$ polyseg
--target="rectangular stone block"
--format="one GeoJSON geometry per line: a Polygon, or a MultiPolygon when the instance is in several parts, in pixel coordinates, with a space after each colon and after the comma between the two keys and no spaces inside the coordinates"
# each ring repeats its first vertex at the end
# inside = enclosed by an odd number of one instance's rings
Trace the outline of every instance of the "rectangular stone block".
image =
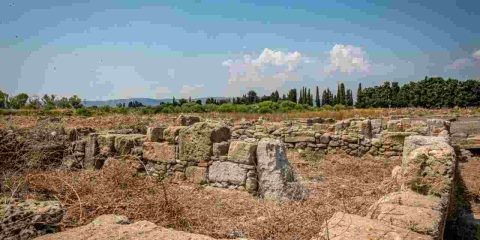
{"type": "Polygon", "coordinates": [[[144,141],[145,137],[145,135],[139,134],[115,134],[115,151],[120,155],[125,155],[130,153],[134,146],[141,146],[144,141]]]}
{"type": "Polygon", "coordinates": [[[224,156],[228,154],[229,144],[229,142],[225,141],[226,142],[214,143],[213,144],[213,156],[217,157],[224,156]]]}
{"type": "Polygon", "coordinates": [[[100,151],[103,154],[110,155],[108,154],[113,154],[115,151],[115,135],[109,134],[101,134],[103,135],[99,135],[97,139],[100,151]]]}
{"type": "Polygon", "coordinates": [[[146,141],[153,142],[159,142],[164,140],[164,130],[167,128],[163,127],[149,127],[147,128],[146,141]]]}
{"type": "Polygon", "coordinates": [[[252,140],[254,141],[232,141],[229,148],[228,153],[228,160],[234,162],[250,165],[254,164],[256,160],[256,153],[257,145],[256,141],[252,140]]]}
{"type": "Polygon", "coordinates": [[[284,141],[287,143],[293,143],[304,142],[308,142],[315,143],[315,137],[311,136],[297,136],[291,137],[293,136],[287,136],[284,141]]]}
{"type": "Polygon", "coordinates": [[[160,142],[144,142],[143,145],[143,159],[148,161],[161,162],[167,162],[171,160],[175,160],[176,156],[175,151],[175,146],[171,145],[166,142],[158,143],[160,142]]]}
{"type": "Polygon", "coordinates": [[[209,168],[209,172],[208,177],[210,182],[226,182],[230,184],[237,185],[244,185],[246,180],[248,170],[241,167],[238,164],[229,162],[223,162],[217,161],[212,163],[212,164],[209,168]]]}
{"type": "Polygon", "coordinates": [[[164,140],[167,141],[172,144],[176,142],[175,139],[179,134],[180,130],[185,128],[187,127],[181,126],[170,126],[166,128],[163,133],[164,140]]]}
{"type": "Polygon", "coordinates": [[[197,162],[202,161],[207,161],[211,158],[213,150],[213,143],[217,143],[229,140],[231,136],[230,130],[225,124],[213,122],[199,122],[187,128],[181,130],[179,134],[179,159],[183,161],[193,161],[197,162]]]}
{"type": "Polygon", "coordinates": [[[201,184],[206,182],[207,180],[207,169],[206,167],[190,166],[185,169],[185,176],[187,180],[188,181],[197,184],[201,184]]]}

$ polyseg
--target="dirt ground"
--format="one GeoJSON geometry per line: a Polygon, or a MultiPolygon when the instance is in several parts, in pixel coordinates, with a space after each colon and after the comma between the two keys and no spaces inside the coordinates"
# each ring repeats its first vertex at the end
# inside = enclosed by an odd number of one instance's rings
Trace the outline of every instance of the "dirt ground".
{"type": "Polygon", "coordinates": [[[26,176],[29,197],[42,198],[57,198],[68,208],[62,224],[65,229],[86,224],[101,214],[117,214],[124,215],[136,221],[145,220],[153,222],[161,226],[189,232],[198,233],[218,238],[246,237],[256,239],[309,239],[318,233],[320,226],[337,211],[342,211],[355,214],[364,214],[367,208],[384,194],[396,190],[390,180],[391,169],[400,162],[391,162],[380,159],[368,158],[355,158],[345,155],[331,155],[324,157],[320,154],[301,154],[290,152],[289,157],[302,182],[309,190],[309,197],[303,201],[294,201],[280,202],[261,200],[243,191],[222,189],[205,186],[187,184],[159,183],[148,178],[136,176],[128,161],[120,161],[100,171],[61,172],[57,171],[31,173],[26,176]]]}

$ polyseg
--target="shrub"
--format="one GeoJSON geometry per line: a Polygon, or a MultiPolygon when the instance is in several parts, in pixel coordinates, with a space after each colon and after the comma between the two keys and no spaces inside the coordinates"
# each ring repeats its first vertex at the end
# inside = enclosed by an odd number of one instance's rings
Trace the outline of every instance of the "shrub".
{"type": "Polygon", "coordinates": [[[93,115],[92,111],[89,110],[89,109],[82,107],[83,108],[79,108],[75,110],[75,115],[80,116],[89,117],[93,115]]]}

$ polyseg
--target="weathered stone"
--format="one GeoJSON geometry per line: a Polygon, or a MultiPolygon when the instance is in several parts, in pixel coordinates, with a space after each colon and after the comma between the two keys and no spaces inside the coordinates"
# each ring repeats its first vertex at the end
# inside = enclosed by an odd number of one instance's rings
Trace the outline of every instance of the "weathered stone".
{"type": "Polygon", "coordinates": [[[265,138],[259,141],[257,148],[257,167],[259,186],[259,193],[261,197],[271,199],[292,198],[286,194],[287,188],[287,184],[295,180],[293,171],[287,160],[285,145],[278,140],[265,138]]]}
{"type": "Polygon", "coordinates": [[[85,151],[85,155],[83,165],[84,168],[88,169],[92,169],[95,167],[96,163],[96,157],[99,153],[99,149],[97,139],[97,134],[90,134],[87,138],[86,142],[85,151]]]}
{"type": "Polygon", "coordinates": [[[218,157],[222,156],[226,156],[228,154],[229,146],[229,142],[225,141],[224,142],[214,143],[213,144],[213,156],[218,157]]]}
{"type": "Polygon", "coordinates": [[[179,134],[180,130],[187,128],[184,126],[168,126],[164,131],[163,135],[165,140],[172,144],[173,144],[177,141],[175,141],[176,138],[179,134]]]}
{"type": "Polygon", "coordinates": [[[175,146],[167,143],[168,142],[144,142],[143,145],[143,159],[148,161],[161,162],[167,162],[170,160],[175,160],[176,158],[175,150],[175,146]]]}
{"type": "Polygon", "coordinates": [[[251,165],[255,164],[256,156],[257,142],[254,140],[248,140],[246,141],[232,141],[230,144],[228,152],[228,160],[234,162],[251,165]]]}
{"type": "Polygon", "coordinates": [[[245,190],[249,192],[250,193],[256,193],[258,189],[258,182],[257,175],[255,170],[250,170],[247,172],[247,176],[245,186],[245,190]]]}
{"type": "Polygon", "coordinates": [[[389,120],[387,123],[387,131],[392,132],[402,132],[403,130],[402,124],[401,120],[389,120]]]}
{"type": "Polygon", "coordinates": [[[353,239],[360,240],[371,240],[375,239],[390,240],[433,240],[432,237],[416,233],[407,229],[396,227],[378,220],[375,220],[359,216],[341,212],[337,212],[321,227],[321,231],[318,237],[311,240],[329,239],[342,240],[349,240],[353,239]]]}
{"type": "Polygon", "coordinates": [[[208,174],[208,178],[210,182],[226,182],[230,184],[239,185],[244,185],[246,180],[248,170],[240,167],[239,164],[228,162],[223,162],[217,161],[213,162],[209,168],[208,174]]]}
{"type": "Polygon", "coordinates": [[[153,142],[159,142],[164,140],[164,132],[166,128],[164,127],[160,127],[156,126],[158,127],[149,127],[147,128],[146,141],[153,142]]]}
{"type": "Polygon", "coordinates": [[[179,115],[175,121],[175,124],[181,126],[190,126],[198,122],[200,122],[200,118],[198,116],[184,115],[179,115]]]}
{"type": "Polygon", "coordinates": [[[286,136],[284,141],[287,143],[291,143],[308,142],[315,143],[315,137],[309,136],[288,136],[287,138],[286,136]]]}
{"type": "Polygon", "coordinates": [[[438,136],[444,131],[446,131],[448,134],[450,131],[450,123],[451,122],[440,119],[427,119],[427,128],[428,126],[427,134],[430,136],[438,136]]]}
{"type": "Polygon", "coordinates": [[[398,227],[409,229],[418,233],[430,235],[436,239],[440,239],[443,234],[443,229],[446,213],[446,205],[442,203],[441,199],[437,197],[421,195],[412,191],[404,191],[402,192],[395,192],[385,196],[379,200],[369,208],[367,215],[368,218],[380,220],[398,227]]]}
{"type": "Polygon", "coordinates": [[[422,194],[431,194],[440,196],[449,193],[452,187],[455,167],[455,152],[448,142],[448,139],[441,137],[415,136],[409,136],[405,140],[402,162],[404,186],[422,194]]]}
{"type": "Polygon", "coordinates": [[[123,155],[129,154],[133,148],[133,147],[142,145],[145,139],[145,135],[139,134],[116,134],[115,137],[115,150],[118,154],[123,155]]]}
{"type": "Polygon", "coordinates": [[[98,135],[97,140],[99,149],[101,154],[108,155],[106,156],[113,155],[115,152],[115,135],[111,134],[101,134],[103,135],[98,135]]]}
{"type": "Polygon", "coordinates": [[[328,144],[330,140],[330,136],[332,136],[328,133],[324,133],[326,134],[321,135],[320,139],[320,143],[324,144],[328,144]]]}
{"type": "Polygon", "coordinates": [[[181,130],[179,134],[179,159],[187,161],[196,161],[209,160],[213,153],[212,147],[213,143],[216,143],[226,141],[230,138],[230,129],[225,125],[220,123],[208,122],[200,122],[196,123],[189,127],[181,130]]]}
{"type": "Polygon", "coordinates": [[[205,167],[190,166],[185,169],[185,176],[187,180],[188,181],[189,181],[196,184],[202,184],[206,182],[207,180],[207,168],[205,167]]]}
{"type": "Polygon", "coordinates": [[[329,146],[332,147],[336,147],[340,146],[340,142],[338,141],[332,140],[329,142],[329,146]]]}
{"type": "Polygon", "coordinates": [[[64,212],[59,202],[55,201],[45,201],[27,200],[23,202],[14,202],[7,204],[0,204],[0,211],[1,216],[0,221],[0,239],[10,240],[17,239],[30,239],[49,233],[58,231],[58,225],[62,219],[64,212]]]}

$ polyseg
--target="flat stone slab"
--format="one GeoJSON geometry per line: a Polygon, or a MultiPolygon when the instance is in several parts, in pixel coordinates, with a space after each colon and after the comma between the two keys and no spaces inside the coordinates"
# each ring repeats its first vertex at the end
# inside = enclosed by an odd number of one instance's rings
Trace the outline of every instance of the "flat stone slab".
{"type": "Polygon", "coordinates": [[[164,228],[147,221],[139,221],[132,224],[125,216],[109,215],[102,215],[89,224],[62,232],[54,234],[50,234],[39,237],[38,240],[62,240],[66,239],[75,240],[92,240],[115,239],[129,240],[152,239],[158,239],[171,240],[175,239],[182,240],[213,240],[215,239],[204,235],[195,234],[164,228]]]}
{"type": "Polygon", "coordinates": [[[417,240],[433,240],[433,238],[429,236],[420,234],[409,230],[393,226],[380,221],[341,212],[337,212],[322,227],[319,236],[312,239],[319,240],[323,239],[338,240],[417,240]]]}

